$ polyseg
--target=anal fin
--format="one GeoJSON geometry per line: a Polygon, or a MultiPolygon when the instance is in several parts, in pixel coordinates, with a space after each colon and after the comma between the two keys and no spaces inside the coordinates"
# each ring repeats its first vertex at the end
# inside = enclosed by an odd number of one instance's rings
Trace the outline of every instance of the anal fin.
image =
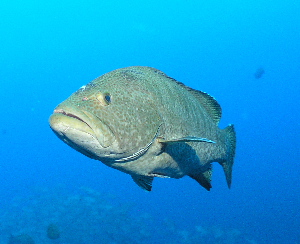
{"type": "Polygon", "coordinates": [[[212,188],[210,181],[211,183],[212,168],[209,168],[209,169],[203,172],[204,171],[195,172],[188,174],[188,176],[195,180],[203,187],[207,190],[210,191],[211,186],[212,188]]]}
{"type": "Polygon", "coordinates": [[[151,191],[152,186],[152,182],[154,177],[150,176],[136,175],[131,175],[132,178],[135,183],[144,190],[149,191],[151,191]]]}

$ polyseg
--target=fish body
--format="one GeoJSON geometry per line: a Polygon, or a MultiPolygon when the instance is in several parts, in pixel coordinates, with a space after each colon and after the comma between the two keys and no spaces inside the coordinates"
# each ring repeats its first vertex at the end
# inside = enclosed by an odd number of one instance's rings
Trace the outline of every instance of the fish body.
{"type": "Polygon", "coordinates": [[[229,188],[231,183],[231,174],[236,142],[233,124],[222,130],[217,127],[221,116],[221,108],[214,98],[203,92],[192,89],[169,77],[159,70],[149,67],[133,66],[109,72],[95,79],[75,92],[68,98],[56,107],[49,119],[50,127],[59,138],[74,149],[91,158],[100,161],[108,166],[129,174],[132,178],[143,190],[151,191],[153,177],[170,178],[180,178],[187,175],[194,179],[208,191],[211,187],[212,162],[217,162],[222,165],[229,188]]]}

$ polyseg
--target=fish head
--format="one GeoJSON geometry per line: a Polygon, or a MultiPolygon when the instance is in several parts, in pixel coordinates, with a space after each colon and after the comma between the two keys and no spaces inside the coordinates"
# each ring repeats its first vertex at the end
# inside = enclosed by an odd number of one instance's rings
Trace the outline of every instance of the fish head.
{"type": "Polygon", "coordinates": [[[130,70],[129,75],[126,69],[120,69],[105,74],[97,78],[79,89],[68,98],[56,107],[49,119],[49,125],[56,135],[63,141],[74,149],[91,158],[96,159],[108,164],[113,161],[128,157],[138,151],[147,146],[157,136],[162,120],[154,101],[153,95],[145,85],[146,83],[140,81],[142,75],[135,71],[130,70]]]}

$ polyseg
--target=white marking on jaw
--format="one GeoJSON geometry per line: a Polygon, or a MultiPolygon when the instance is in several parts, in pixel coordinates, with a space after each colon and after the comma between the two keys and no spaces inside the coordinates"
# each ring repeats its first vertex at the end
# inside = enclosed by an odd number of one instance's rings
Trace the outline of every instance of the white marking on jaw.
{"type": "Polygon", "coordinates": [[[63,132],[65,133],[70,127],[68,126],[63,132]]]}

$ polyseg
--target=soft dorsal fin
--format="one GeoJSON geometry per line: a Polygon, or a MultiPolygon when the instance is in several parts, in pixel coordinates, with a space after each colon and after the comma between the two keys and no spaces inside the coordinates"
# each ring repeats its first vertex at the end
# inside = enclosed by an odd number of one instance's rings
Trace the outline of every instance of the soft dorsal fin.
{"type": "Polygon", "coordinates": [[[174,79],[168,76],[162,72],[158,70],[154,69],[154,72],[165,77],[170,79],[172,81],[186,90],[198,100],[205,110],[216,124],[218,124],[220,120],[222,111],[220,106],[216,100],[211,96],[208,94],[204,92],[193,89],[174,79]]]}
{"type": "Polygon", "coordinates": [[[175,80],[171,78],[172,80],[192,94],[201,104],[205,110],[213,120],[216,124],[218,124],[220,120],[222,111],[221,112],[221,108],[217,101],[211,96],[208,94],[204,92],[193,89],[187,86],[182,83],[175,80]]]}
{"type": "Polygon", "coordinates": [[[208,94],[204,92],[199,91],[189,88],[190,93],[200,102],[203,107],[213,120],[216,124],[218,124],[221,118],[221,112],[222,114],[221,108],[217,101],[211,96],[208,94]]]}

